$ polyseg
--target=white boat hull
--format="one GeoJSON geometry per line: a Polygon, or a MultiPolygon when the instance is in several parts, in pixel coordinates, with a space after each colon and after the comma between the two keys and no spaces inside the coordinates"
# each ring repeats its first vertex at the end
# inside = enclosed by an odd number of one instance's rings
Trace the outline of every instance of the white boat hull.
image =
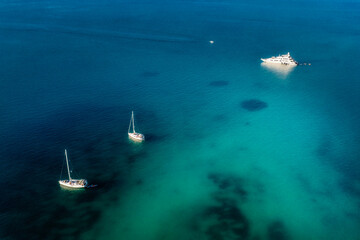
{"type": "Polygon", "coordinates": [[[261,60],[265,63],[276,64],[287,65],[292,66],[296,66],[299,64],[295,62],[276,62],[271,59],[265,59],[261,58],[261,60]]]}
{"type": "Polygon", "coordinates": [[[145,140],[145,138],[143,134],[137,133],[128,133],[129,139],[130,139],[137,142],[141,142],[145,140]]]}
{"type": "Polygon", "coordinates": [[[71,181],[67,180],[59,180],[60,187],[61,186],[71,188],[77,189],[86,188],[87,186],[87,181],[84,179],[72,179],[71,181]]]}

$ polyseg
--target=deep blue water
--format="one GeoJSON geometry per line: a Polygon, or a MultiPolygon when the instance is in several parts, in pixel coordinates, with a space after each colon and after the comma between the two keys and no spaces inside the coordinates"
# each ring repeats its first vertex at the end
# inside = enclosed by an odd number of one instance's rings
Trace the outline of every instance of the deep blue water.
{"type": "Polygon", "coordinates": [[[360,56],[360,3],[347,1],[156,1],[1,1],[0,6],[0,158],[2,188],[0,192],[0,239],[252,239],[359,239],[360,213],[360,126],[360,71],[357,60],[360,56]],[[57,183],[64,163],[64,148],[68,149],[74,173],[100,185],[96,190],[72,191],[61,189],[57,183]],[[260,65],[260,58],[289,52],[299,63],[312,63],[292,68],[277,68],[260,65]],[[135,110],[136,126],[147,137],[143,144],[135,144],[126,139],[131,110],[135,110]],[[249,101],[256,104],[245,109],[243,102],[249,101]]]}

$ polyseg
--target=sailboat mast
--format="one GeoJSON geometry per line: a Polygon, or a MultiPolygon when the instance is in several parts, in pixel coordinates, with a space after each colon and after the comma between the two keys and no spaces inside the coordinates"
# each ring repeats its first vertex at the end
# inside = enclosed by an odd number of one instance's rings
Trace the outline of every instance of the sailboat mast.
{"type": "Polygon", "coordinates": [[[69,179],[70,182],[71,180],[71,179],[69,167],[67,154],[67,150],[65,148],[65,152],[67,167],[69,179]]]}
{"type": "Polygon", "coordinates": [[[135,133],[135,129],[134,120],[134,115],[132,110],[132,115],[133,129],[133,133],[135,133]]]}
{"type": "Polygon", "coordinates": [[[130,130],[132,122],[132,117],[130,120],[128,131],[129,134],[130,132],[130,130]]]}

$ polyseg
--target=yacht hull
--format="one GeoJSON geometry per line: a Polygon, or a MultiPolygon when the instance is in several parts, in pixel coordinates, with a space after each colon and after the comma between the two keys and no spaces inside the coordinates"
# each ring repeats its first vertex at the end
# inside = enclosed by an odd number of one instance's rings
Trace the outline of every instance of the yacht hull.
{"type": "Polygon", "coordinates": [[[59,182],[60,186],[74,189],[82,189],[87,187],[87,183],[86,181],[82,183],[80,183],[82,179],[80,180],[73,180],[70,182],[67,180],[59,180],[59,182]]]}
{"type": "Polygon", "coordinates": [[[128,133],[129,139],[130,139],[137,142],[141,142],[145,140],[145,138],[143,134],[137,133],[128,133]]]}
{"type": "Polygon", "coordinates": [[[299,64],[292,62],[288,63],[284,62],[275,62],[271,60],[273,59],[262,59],[261,57],[261,60],[265,63],[276,64],[287,65],[292,66],[296,66],[299,64]]]}

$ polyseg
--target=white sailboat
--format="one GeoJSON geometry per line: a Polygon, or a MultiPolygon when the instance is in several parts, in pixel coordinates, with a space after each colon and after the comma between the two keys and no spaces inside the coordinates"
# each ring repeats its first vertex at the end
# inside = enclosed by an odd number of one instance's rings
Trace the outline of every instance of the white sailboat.
{"type": "Polygon", "coordinates": [[[67,154],[67,150],[65,148],[65,154],[67,167],[68,175],[69,179],[63,180],[59,180],[59,181],[60,186],[62,186],[70,188],[78,188],[76,189],[82,188],[86,188],[88,187],[88,183],[86,179],[72,179],[70,174],[69,163],[67,154]]]}
{"type": "Polygon", "coordinates": [[[137,142],[141,142],[145,140],[145,136],[143,134],[139,133],[138,134],[135,130],[134,118],[134,114],[132,110],[132,113],[129,126],[128,131],[128,135],[130,139],[137,142]],[[132,125],[132,130],[134,131],[130,132],[130,131],[132,125]]]}

